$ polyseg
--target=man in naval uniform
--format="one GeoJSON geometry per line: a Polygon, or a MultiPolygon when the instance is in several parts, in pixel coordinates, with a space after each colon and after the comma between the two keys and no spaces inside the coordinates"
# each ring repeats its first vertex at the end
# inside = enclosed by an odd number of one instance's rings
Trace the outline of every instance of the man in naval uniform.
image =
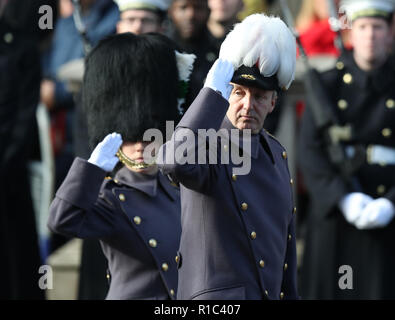
{"type": "Polygon", "coordinates": [[[324,140],[316,128],[311,111],[307,108],[301,127],[299,149],[299,159],[305,182],[312,200],[304,256],[302,279],[302,297],[310,299],[374,299],[395,298],[395,279],[394,275],[395,261],[393,236],[395,229],[393,218],[395,211],[395,140],[394,136],[395,124],[395,67],[390,63],[389,50],[392,42],[391,31],[392,18],[395,5],[394,0],[348,0],[340,3],[352,25],[350,32],[353,49],[342,54],[333,69],[320,75],[326,91],[330,96],[332,112],[337,116],[341,125],[351,127],[351,134],[342,141],[346,155],[352,156],[358,145],[363,147],[365,157],[352,178],[357,188],[351,186],[330,161],[325,149],[324,140]]]}
{"type": "MultiPolygon", "coordinates": [[[[287,89],[293,80],[296,54],[295,39],[280,18],[268,17],[263,14],[257,14],[248,17],[234,28],[222,45],[219,58],[210,70],[203,88],[178,125],[172,137],[160,150],[158,162],[163,171],[180,182],[182,213],[182,231],[180,249],[176,259],[179,273],[178,299],[297,299],[295,231],[295,211],[292,194],[292,183],[287,164],[287,153],[278,141],[263,130],[263,122],[274,107],[278,90],[287,89]],[[235,174],[237,165],[233,163],[210,162],[207,155],[207,163],[192,161],[184,163],[176,159],[183,142],[182,137],[197,137],[199,129],[218,130],[225,132],[237,131],[236,139],[218,144],[218,160],[240,142],[240,151],[252,161],[247,174],[235,174]]],[[[192,149],[198,149],[199,145],[192,144],[192,149]]],[[[214,149],[208,140],[208,149],[214,149]]]]}
{"type": "Polygon", "coordinates": [[[156,32],[160,33],[164,31],[163,23],[164,23],[166,16],[166,12],[170,4],[170,0],[115,0],[118,6],[120,13],[120,19],[117,24],[117,33],[131,32],[135,34],[142,34],[152,32],[156,32]]]}

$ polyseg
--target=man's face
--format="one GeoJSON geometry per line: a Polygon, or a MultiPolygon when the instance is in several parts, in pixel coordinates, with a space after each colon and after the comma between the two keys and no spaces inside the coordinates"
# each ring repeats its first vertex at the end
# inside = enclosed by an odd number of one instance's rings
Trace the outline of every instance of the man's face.
{"type": "Polygon", "coordinates": [[[206,24],[209,16],[209,11],[207,3],[207,0],[174,0],[169,10],[169,15],[177,30],[180,35],[183,39],[190,39],[196,37],[202,31],[206,24]]]}
{"type": "Polygon", "coordinates": [[[277,93],[274,91],[268,91],[261,89],[234,84],[233,85],[233,89],[230,96],[229,101],[230,106],[229,107],[226,115],[235,127],[241,130],[246,129],[251,129],[252,134],[257,134],[263,127],[264,121],[268,114],[273,111],[277,97],[277,93]]]}
{"type": "Polygon", "coordinates": [[[243,0],[208,0],[208,5],[211,11],[211,18],[215,21],[222,22],[226,22],[234,19],[237,15],[243,8],[244,5],[243,0]]]}
{"type": "Polygon", "coordinates": [[[117,34],[121,33],[130,32],[138,35],[147,33],[152,32],[161,32],[162,28],[160,20],[157,14],[151,11],[147,10],[127,10],[121,13],[120,20],[117,25],[117,34]]]}
{"type": "Polygon", "coordinates": [[[357,19],[352,23],[351,36],[351,41],[354,48],[354,55],[357,61],[362,61],[365,63],[373,64],[376,62],[384,61],[386,58],[390,47],[392,43],[392,38],[391,29],[388,23],[384,19],[371,17],[362,17],[357,19]]]}

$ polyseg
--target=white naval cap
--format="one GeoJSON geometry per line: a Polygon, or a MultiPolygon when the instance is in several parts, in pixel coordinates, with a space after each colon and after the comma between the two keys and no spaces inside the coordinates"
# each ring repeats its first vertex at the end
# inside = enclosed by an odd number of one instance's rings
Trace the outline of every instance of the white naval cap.
{"type": "Polygon", "coordinates": [[[363,17],[381,17],[387,19],[391,17],[394,11],[395,7],[395,0],[341,0],[339,6],[340,12],[345,12],[348,18],[352,21],[358,18],[363,17]]]}
{"type": "Polygon", "coordinates": [[[171,3],[171,0],[114,0],[114,2],[118,5],[120,12],[133,9],[149,10],[158,11],[167,11],[171,3]]]}

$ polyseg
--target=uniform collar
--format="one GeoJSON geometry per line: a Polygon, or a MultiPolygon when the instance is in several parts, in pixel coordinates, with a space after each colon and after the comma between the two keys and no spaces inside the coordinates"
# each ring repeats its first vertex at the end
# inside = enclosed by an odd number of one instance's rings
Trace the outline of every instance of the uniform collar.
{"type": "Polygon", "coordinates": [[[367,72],[359,68],[354,59],[352,50],[344,52],[339,59],[339,61],[343,62],[346,67],[345,72],[351,73],[353,80],[357,86],[362,89],[371,89],[372,85],[376,91],[380,92],[388,90],[389,86],[392,86],[393,79],[392,75],[394,69],[390,62],[390,58],[387,58],[386,62],[380,67],[374,70],[367,72]]]}
{"type": "MultiPolygon", "coordinates": [[[[252,158],[257,159],[259,154],[259,148],[261,145],[267,154],[268,152],[268,154],[274,164],[274,158],[269,145],[267,141],[267,135],[264,129],[263,129],[257,134],[252,135],[250,139],[246,140],[247,139],[243,139],[243,135],[240,135],[239,140],[239,144],[244,152],[251,155],[252,158]],[[251,144],[251,151],[248,150],[243,147],[247,141],[252,143],[251,144]]],[[[233,129],[237,129],[230,121],[226,115],[222,123],[221,128],[229,130],[233,129]]],[[[229,136],[231,137],[230,133],[229,136]]]]}
{"type": "Polygon", "coordinates": [[[179,188],[174,186],[173,186],[168,178],[161,173],[158,173],[158,179],[160,183],[160,184],[165,191],[166,194],[174,201],[179,197],[176,190],[179,188]]]}
{"type": "Polygon", "coordinates": [[[176,188],[172,186],[168,178],[159,172],[153,175],[149,175],[132,171],[125,166],[124,166],[115,174],[114,180],[118,183],[123,184],[128,186],[139,190],[152,197],[155,197],[157,194],[158,185],[158,181],[161,186],[169,197],[171,199],[174,201],[176,200],[178,196],[176,192],[176,188]]]}
{"type": "Polygon", "coordinates": [[[355,82],[356,86],[362,89],[366,89],[368,87],[369,81],[368,73],[359,68],[354,59],[352,50],[347,50],[349,51],[344,51],[344,52],[339,59],[339,61],[343,62],[346,67],[345,71],[346,73],[350,73],[352,76],[353,82],[355,82]]]}
{"type": "Polygon", "coordinates": [[[135,172],[129,169],[125,165],[115,174],[114,180],[117,180],[118,182],[139,190],[143,192],[152,197],[155,197],[157,193],[157,187],[158,173],[151,175],[135,172]]]}

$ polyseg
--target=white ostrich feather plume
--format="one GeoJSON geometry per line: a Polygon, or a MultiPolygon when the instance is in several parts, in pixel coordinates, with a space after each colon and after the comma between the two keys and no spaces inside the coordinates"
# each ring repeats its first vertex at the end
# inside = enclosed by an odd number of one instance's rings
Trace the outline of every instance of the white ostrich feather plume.
{"type": "Polygon", "coordinates": [[[258,68],[263,76],[268,77],[277,74],[280,88],[288,89],[294,79],[296,59],[296,43],[295,38],[292,33],[283,21],[277,17],[270,17],[263,14],[253,14],[244,19],[241,23],[236,24],[233,30],[227,36],[221,46],[219,57],[232,62],[236,70],[242,65],[251,67],[258,62],[258,68]]]}

